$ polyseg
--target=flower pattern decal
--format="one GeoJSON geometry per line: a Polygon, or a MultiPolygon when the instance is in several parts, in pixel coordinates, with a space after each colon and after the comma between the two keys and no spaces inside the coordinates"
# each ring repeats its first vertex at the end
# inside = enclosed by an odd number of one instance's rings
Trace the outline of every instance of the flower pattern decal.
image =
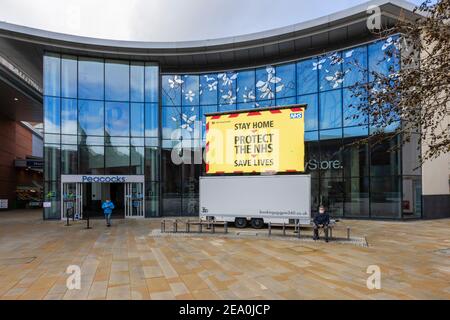
{"type": "Polygon", "coordinates": [[[279,83],[281,82],[281,78],[275,76],[275,69],[271,66],[267,66],[266,68],[267,76],[267,80],[265,81],[260,80],[256,83],[256,87],[260,93],[260,98],[263,99],[273,99],[275,98],[275,94],[276,92],[280,92],[283,88],[285,84],[279,83]],[[272,88],[271,84],[275,85],[275,93],[274,91],[272,88]]]}

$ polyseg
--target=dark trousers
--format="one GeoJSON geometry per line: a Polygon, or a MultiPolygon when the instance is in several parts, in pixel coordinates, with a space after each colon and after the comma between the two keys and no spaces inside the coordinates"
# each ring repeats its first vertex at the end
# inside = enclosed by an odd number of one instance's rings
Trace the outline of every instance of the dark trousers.
{"type": "Polygon", "coordinates": [[[315,223],[313,223],[314,233],[314,240],[319,239],[319,228],[323,228],[324,230],[325,236],[325,240],[328,241],[328,225],[319,225],[315,223]]]}

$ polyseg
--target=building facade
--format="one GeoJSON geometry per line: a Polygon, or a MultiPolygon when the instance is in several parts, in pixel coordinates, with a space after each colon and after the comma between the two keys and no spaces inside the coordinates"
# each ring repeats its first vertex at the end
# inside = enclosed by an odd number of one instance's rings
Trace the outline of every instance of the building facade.
{"type": "MultiPolygon", "coordinates": [[[[145,175],[145,216],[195,216],[198,212],[198,194],[199,176],[204,174],[204,164],[193,161],[194,157],[184,157],[184,163],[176,163],[172,158],[173,152],[203,152],[205,145],[205,114],[209,113],[304,103],[308,105],[305,116],[305,129],[307,172],[312,175],[312,200],[313,210],[321,203],[327,205],[334,217],[391,218],[421,217],[421,172],[412,163],[411,154],[404,154],[414,148],[392,151],[396,141],[389,140],[383,144],[371,145],[358,145],[353,142],[374,133],[374,125],[367,116],[353,117],[355,100],[351,87],[357,82],[367,82],[371,71],[389,73],[399,69],[401,64],[386,51],[396,50],[397,37],[385,39],[295,61],[252,68],[203,73],[177,74],[161,74],[157,65],[139,62],[92,58],[45,53],[44,65],[45,194],[51,194],[52,207],[46,209],[45,218],[60,218],[60,175],[145,175]],[[194,129],[196,122],[201,129],[196,134],[194,129]]],[[[93,187],[84,197],[89,199],[95,191],[93,187]]],[[[396,129],[393,124],[387,131],[396,129]]]]}
{"type": "Polygon", "coordinates": [[[29,116],[28,121],[44,121],[44,219],[63,219],[74,198],[76,212],[93,215],[100,214],[100,201],[108,197],[117,203],[119,217],[198,216],[199,177],[205,174],[205,165],[202,156],[205,146],[205,113],[273,107],[299,103],[307,105],[305,116],[306,172],[312,175],[312,212],[325,203],[333,217],[373,219],[395,219],[448,217],[450,213],[449,155],[443,156],[438,165],[419,166],[417,161],[420,151],[419,136],[414,136],[409,144],[395,148],[399,143],[389,135],[402,123],[397,121],[380,133],[370,117],[351,106],[359,103],[352,93],[353,84],[372,82],[370,71],[394,75],[402,66],[395,53],[400,53],[399,36],[380,39],[368,29],[368,7],[375,5],[380,9],[380,23],[384,26],[394,26],[398,18],[413,19],[417,17],[411,4],[401,0],[375,0],[325,17],[275,30],[231,38],[171,43],[158,43],[95,39],[55,33],[0,22],[0,49],[10,53],[7,67],[32,84],[38,97],[41,92],[42,108],[23,108],[20,114],[29,116]],[[381,143],[356,144],[362,139],[382,134],[388,138],[381,143]]]}

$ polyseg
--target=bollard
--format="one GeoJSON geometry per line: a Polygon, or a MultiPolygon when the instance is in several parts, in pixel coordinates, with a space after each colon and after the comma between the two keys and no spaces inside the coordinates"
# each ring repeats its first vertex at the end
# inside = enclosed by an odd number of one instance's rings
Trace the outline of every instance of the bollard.
{"type": "Polygon", "coordinates": [[[202,223],[200,220],[199,225],[199,232],[202,233],[202,223]]]}
{"type": "Polygon", "coordinates": [[[298,224],[297,229],[297,236],[299,240],[301,238],[300,233],[300,224],[298,224]]]}
{"type": "Polygon", "coordinates": [[[271,222],[269,222],[268,225],[268,234],[270,238],[271,235],[271,222]]]}
{"type": "Polygon", "coordinates": [[[160,226],[160,232],[163,233],[163,221],[161,221],[160,226]]]}
{"type": "Polygon", "coordinates": [[[162,221],[163,227],[163,233],[165,233],[165,225],[166,221],[164,220],[162,221]]]}
{"type": "Polygon", "coordinates": [[[67,221],[66,222],[66,226],[70,226],[68,211],[66,211],[66,215],[67,221]]]}
{"type": "Polygon", "coordinates": [[[350,240],[350,227],[347,227],[347,240],[350,240]]]}
{"type": "Polygon", "coordinates": [[[215,223],[213,220],[212,225],[212,233],[215,233],[215,223]]]}
{"type": "Polygon", "coordinates": [[[286,234],[285,224],[283,221],[283,236],[287,235],[286,234]]]}
{"type": "Polygon", "coordinates": [[[187,220],[186,225],[186,232],[189,233],[190,233],[190,222],[191,221],[187,220]]]}
{"type": "Polygon", "coordinates": [[[87,224],[86,229],[91,229],[90,224],[90,218],[89,211],[87,211],[87,224]]]}
{"type": "Polygon", "coordinates": [[[228,222],[225,222],[224,225],[224,233],[227,234],[228,232],[228,222]]]}
{"type": "Polygon", "coordinates": [[[177,221],[175,218],[175,221],[173,223],[173,232],[176,233],[177,233],[177,221]]]}

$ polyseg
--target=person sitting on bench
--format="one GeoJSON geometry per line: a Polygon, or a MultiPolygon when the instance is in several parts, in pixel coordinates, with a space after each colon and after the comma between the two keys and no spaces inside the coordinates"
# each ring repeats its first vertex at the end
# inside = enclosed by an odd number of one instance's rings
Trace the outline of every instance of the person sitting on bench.
{"type": "Polygon", "coordinates": [[[313,239],[318,241],[319,237],[319,228],[323,228],[325,233],[325,241],[328,242],[328,226],[330,222],[330,218],[323,205],[319,205],[319,214],[314,217],[313,222],[314,234],[313,239]]]}

